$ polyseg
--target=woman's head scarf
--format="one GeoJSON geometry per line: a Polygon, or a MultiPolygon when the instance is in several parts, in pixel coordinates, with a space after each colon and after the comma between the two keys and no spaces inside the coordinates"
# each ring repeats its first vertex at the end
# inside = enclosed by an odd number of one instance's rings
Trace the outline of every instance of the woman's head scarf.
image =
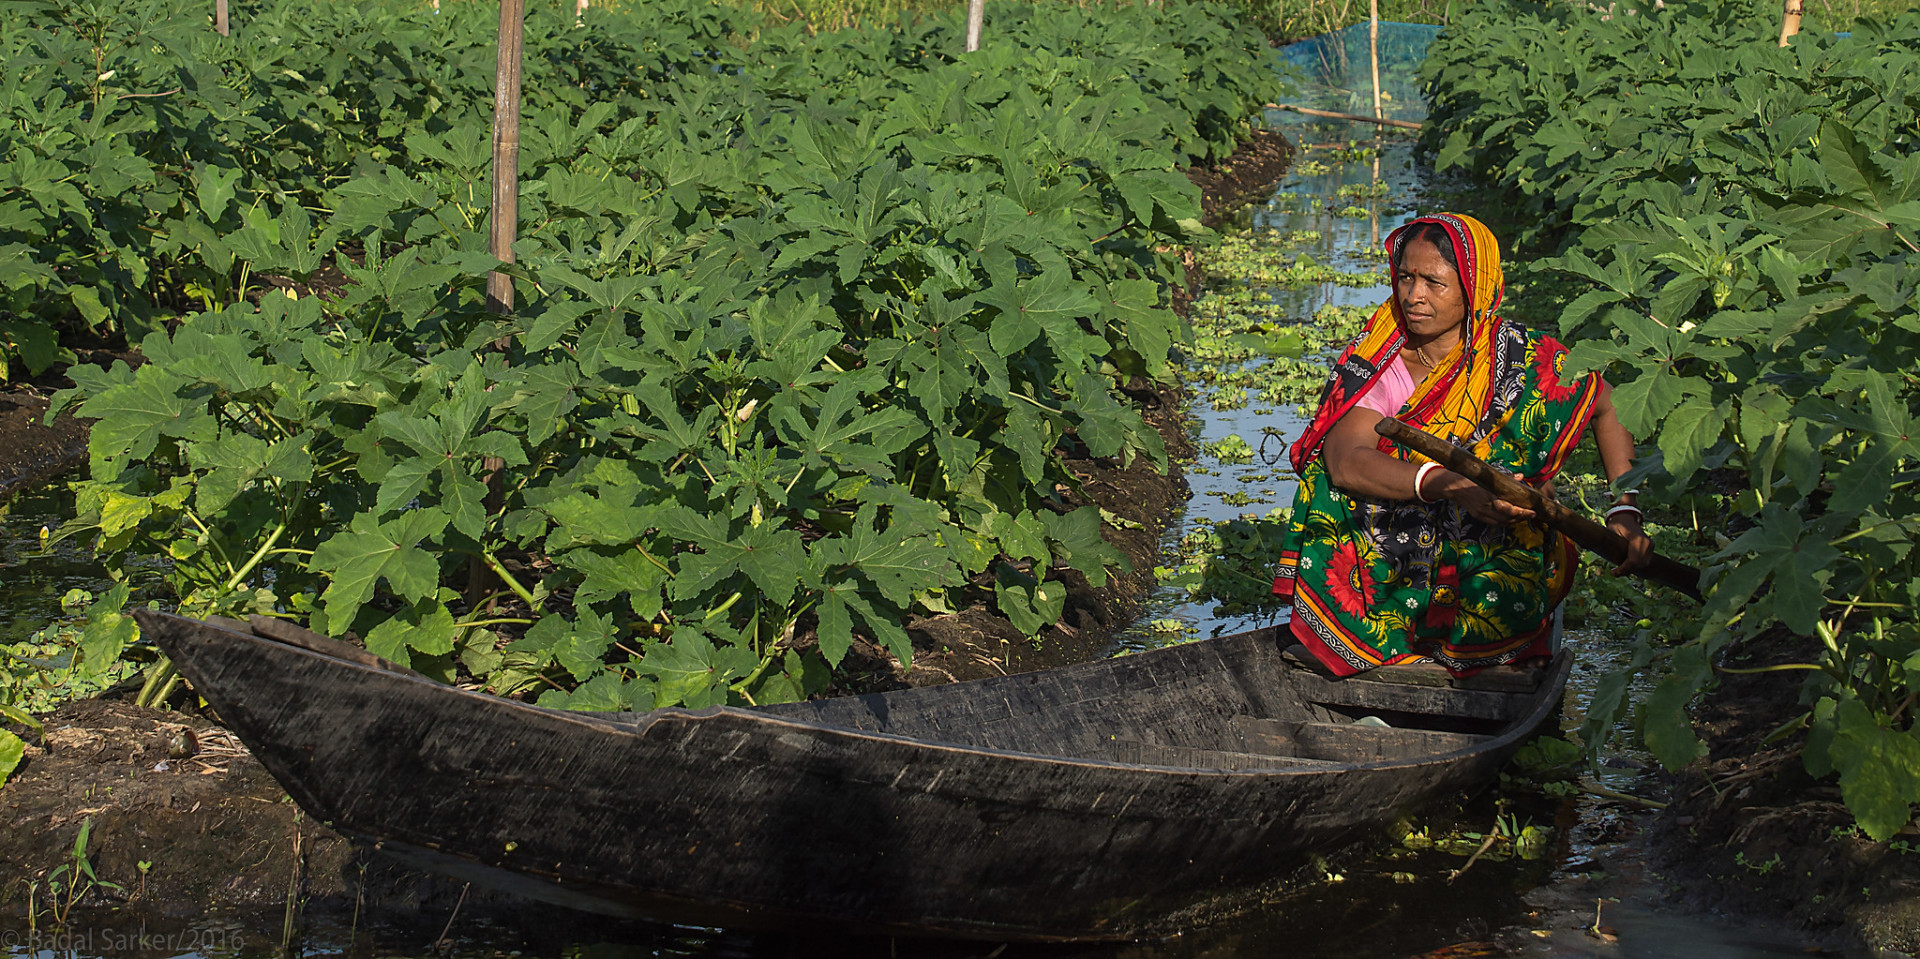
{"type": "MultiPolygon", "coordinates": [[[[1504,281],[1498,242],[1480,220],[1463,214],[1444,213],[1417,218],[1391,232],[1385,243],[1391,268],[1396,267],[1416,224],[1431,223],[1442,227],[1450,241],[1468,309],[1462,338],[1409,398],[1403,421],[1445,439],[1469,443],[1493,403],[1495,377],[1492,343],[1499,323],[1495,312],[1504,293],[1504,281]]],[[[1291,464],[1299,472],[1317,455],[1330,429],[1375,385],[1406,340],[1405,319],[1396,291],[1375,311],[1363,331],[1338,357],[1318,408],[1305,434],[1291,448],[1291,464]]]]}

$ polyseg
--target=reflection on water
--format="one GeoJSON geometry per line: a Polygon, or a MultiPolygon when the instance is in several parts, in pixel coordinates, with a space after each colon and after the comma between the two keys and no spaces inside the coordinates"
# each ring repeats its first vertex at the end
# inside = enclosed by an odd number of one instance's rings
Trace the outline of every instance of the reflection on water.
{"type": "MultiPolygon", "coordinates": [[[[91,555],[92,535],[73,536],[43,548],[43,530],[49,535],[74,514],[73,494],[61,486],[25,492],[0,507],[0,645],[24,641],[35,632],[69,616],[61,601],[71,589],[97,593],[114,585],[102,564],[91,555]]],[[[133,557],[126,565],[136,586],[135,599],[142,599],[139,588],[155,584],[166,567],[158,557],[133,557]]]]}

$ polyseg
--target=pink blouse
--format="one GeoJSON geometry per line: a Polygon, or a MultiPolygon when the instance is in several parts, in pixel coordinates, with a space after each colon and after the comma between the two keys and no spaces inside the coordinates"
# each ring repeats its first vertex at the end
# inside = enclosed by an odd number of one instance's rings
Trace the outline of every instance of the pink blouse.
{"type": "Polygon", "coordinates": [[[1397,351],[1375,384],[1357,402],[1356,406],[1377,412],[1384,417],[1395,417],[1415,391],[1416,384],[1397,351]]]}

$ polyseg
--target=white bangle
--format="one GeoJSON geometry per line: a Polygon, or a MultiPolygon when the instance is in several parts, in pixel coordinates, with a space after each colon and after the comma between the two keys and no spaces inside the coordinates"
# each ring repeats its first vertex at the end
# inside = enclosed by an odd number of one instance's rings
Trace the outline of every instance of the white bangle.
{"type": "Polygon", "coordinates": [[[1429,461],[1421,465],[1416,474],[1413,485],[1413,489],[1417,500],[1423,503],[1431,504],[1436,501],[1427,498],[1422,491],[1424,481],[1428,473],[1442,468],[1438,462],[1429,461]]]}
{"type": "Polygon", "coordinates": [[[1643,512],[1636,506],[1629,504],[1619,504],[1606,511],[1605,518],[1610,521],[1613,515],[1623,512],[1630,512],[1638,516],[1644,516],[1643,512]]]}

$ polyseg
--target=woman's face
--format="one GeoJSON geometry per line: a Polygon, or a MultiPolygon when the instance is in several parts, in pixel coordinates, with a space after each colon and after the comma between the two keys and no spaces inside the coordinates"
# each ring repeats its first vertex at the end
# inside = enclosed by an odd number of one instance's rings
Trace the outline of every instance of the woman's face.
{"type": "Polygon", "coordinates": [[[1402,248],[1399,268],[1394,278],[1394,288],[1409,335],[1423,340],[1446,334],[1462,324],[1466,316],[1466,303],[1458,270],[1444,259],[1438,247],[1423,235],[1410,241],[1402,248]]]}

